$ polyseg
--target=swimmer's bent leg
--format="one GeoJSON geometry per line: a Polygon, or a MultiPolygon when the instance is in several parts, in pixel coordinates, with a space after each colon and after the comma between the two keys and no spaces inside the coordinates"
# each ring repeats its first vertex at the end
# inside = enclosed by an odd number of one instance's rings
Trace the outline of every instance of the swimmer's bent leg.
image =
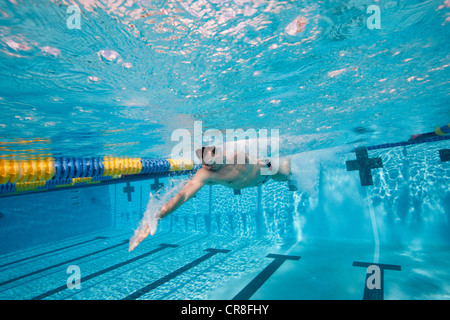
{"type": "Polygon", "coordinates": [[[278,172],[273,175],[272,178],[273,180],[278,181],[289,181],[290,173],[290,161],[291,161],[289,157],[285,158],[280,160],[280,164],[278,170],[278,172]]]}
{"type": "Polygon", "coordinates": [[[291,172],[291,159],[289,157],[282,159],[280,162],[281,164],[277,173],[272,176],[273,180],[278,181],[286,181],[288,182],[288,186],[290,191],[298,191],[297,183],[296,181],[292,179],[291,172]]]}

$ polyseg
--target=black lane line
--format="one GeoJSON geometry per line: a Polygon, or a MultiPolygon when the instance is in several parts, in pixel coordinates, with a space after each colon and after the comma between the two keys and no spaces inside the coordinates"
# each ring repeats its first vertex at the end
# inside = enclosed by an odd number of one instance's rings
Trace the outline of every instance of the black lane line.
{"type": "Polygon", "coordinates": [[[94,238],[93,239],[77,243],[64,247],[56,249],[42,253],[32,256],[18,260],[14,261],[1,265],[0,264],[0,268],[3,267],[20,262],[39,257],[43,255],[44,255],[56,252],[70,248],[76,246],[91,242],[97,240],[108,239],[108,237],[99,236],[94,238]]]}
{"type": "Polygon", "coordinates": [[[227,253],[231,250],[213,249],[205,249],[208,253],[186,265],[159,279],[152,283],[140,289],[129,295],[121,300],[134,300],[165,283],[169,281],[199,264],[204,261],[210,258],[218,253],[227,253]]]}
{"type": "Polygon", "coordinates": [[[274,260],[263,270],[244,288],[234,297],[233,296],[232,300],[248,300],[269,278],[286,260],[298,260],[302,257],[298,256],[283,255],[275,254],[269,254],[265,257],[270,258],[274,258],[274,260]]]}
{"type": "MultiPolygon", "coordinates": [[[[116,269],[131,263],[148,256],[156,253],[164,249],[169,248],[173,248],[178,247],[178,245],[166,244],[159,244],[160,247],[148,252],[127,260],[109,267],[98,271],[80,279],[80,283],[87,281],[105,273],[109,272],[116,269]]],[[[67,285],[63,285],[59,287],[46,292],[30,299],[31,300],[40,300],[54,294],[67,289],[67,285]]]]}
{"type": "Polygon", "coordinates": [[[88,257],[105,251],[110,250],[123,245],[128,244],[129,240],[124,240],[118,244],[97,251],[78,257],[71,259],[68,260],[54,265],[41,269],[35,271],[12,279],[7,280],[1,283],[0,282],[0,286],[25,278],[29,276],[37,274],[44,271],[70,263],[74,261],[88,257]]]}
{"type": "Polygon", "coordinates": [[[371,263],[354,261],[352,266],[359,267],[363,267],[367,268],[371,266],[376,266],[379,268],[380,276],[379,282],[380,288],[369,288],[368,283],[370,279],[374,274],[369,272],[369,269],[366,275],[365,285],[364,287],[363,300],[384,300],[384,270],[390,270],[401,271],[401,266],[388,264],[371,263]]]}

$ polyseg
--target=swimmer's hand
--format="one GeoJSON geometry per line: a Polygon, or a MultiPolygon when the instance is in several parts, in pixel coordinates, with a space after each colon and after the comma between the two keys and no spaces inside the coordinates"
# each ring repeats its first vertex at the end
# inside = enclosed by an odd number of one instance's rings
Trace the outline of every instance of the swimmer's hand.
{"type": "Polygon", "coordinates": [[[130,241],[129,248],[129,252],[136,248],[138,244],[142,242],[149,234],[153,236],[155,234],[158,222],[158,219],[154,218],[150,223],[145,224],[145,226],[140,230],[138,230],[130,241]]]}
{"type": "Polygon", "coordinates": [[[136,248],[138,244],[142,242],[149,234],[150,233],[150,229],[148,225],[146,224],[142,230],[141,230],[136,234],[133,237],[130,241],[129,246],[129,252],[130,252],[136,248]]]}
{"type": "MultiPolygon", "coordinates": [[[[129,248],[129,253],[141,242],[146,238],[149,234],[154,235],[156,231],[159,220],[163,218],[174,211],[184,203],[194,196],[196,192],[202,188],[206,181],[206,177],[202,175],[198,176],[198,171],[195,177],[191,180],[171,199],[165,204],[161,208],[159,212],[153,215],[152,212],[149,216],[147,221],[144,226],[141,230],[136,230],[135,234],[130,241],[129,248]]],[[[204,168],[203,175],[208,174],[208,170],[204,168]]]]}

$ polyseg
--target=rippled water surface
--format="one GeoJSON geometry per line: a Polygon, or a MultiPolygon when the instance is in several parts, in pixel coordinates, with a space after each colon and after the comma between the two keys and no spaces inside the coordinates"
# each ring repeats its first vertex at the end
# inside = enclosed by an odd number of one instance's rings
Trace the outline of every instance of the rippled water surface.
{"type": "Polygon", "coordinates": [[[0,5],[0,156],[23,155],[117,155],[166,157],[173,146],[169,137],[175,128],[193,129],[193,121],[203,121],[203,128],[280,129],[282,155],[358,142],[368,145],[407,140],[411,134],[432,131],[438,126],[449,122],[450,0],[408,1],[382,0],[353,1],[176,0],[3,0],[0,5]],[[367,8],[375,3],[380,9],[382,29],[369,29],[367,8]],[[76,4],[81,10],[80,29],[70,29],[67,22],[74,15],[67,9],[76,4]]]}

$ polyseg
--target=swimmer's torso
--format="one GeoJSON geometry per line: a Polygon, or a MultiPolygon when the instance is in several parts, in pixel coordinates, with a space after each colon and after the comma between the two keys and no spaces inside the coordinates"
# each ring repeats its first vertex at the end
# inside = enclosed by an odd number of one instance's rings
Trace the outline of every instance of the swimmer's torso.
{"type": "MultiPolygon", "coordinates": [[[[209,172],[209,178],[207,184],[219,184],[235,189],[240,189],[254,186],[260,182],[263,177],[260,172],[261,164],[247,164],[241,164],[223,165],[219,170],[209,172]]],[[[208,170],[207,168],[202,170],[208,170]]]]}

